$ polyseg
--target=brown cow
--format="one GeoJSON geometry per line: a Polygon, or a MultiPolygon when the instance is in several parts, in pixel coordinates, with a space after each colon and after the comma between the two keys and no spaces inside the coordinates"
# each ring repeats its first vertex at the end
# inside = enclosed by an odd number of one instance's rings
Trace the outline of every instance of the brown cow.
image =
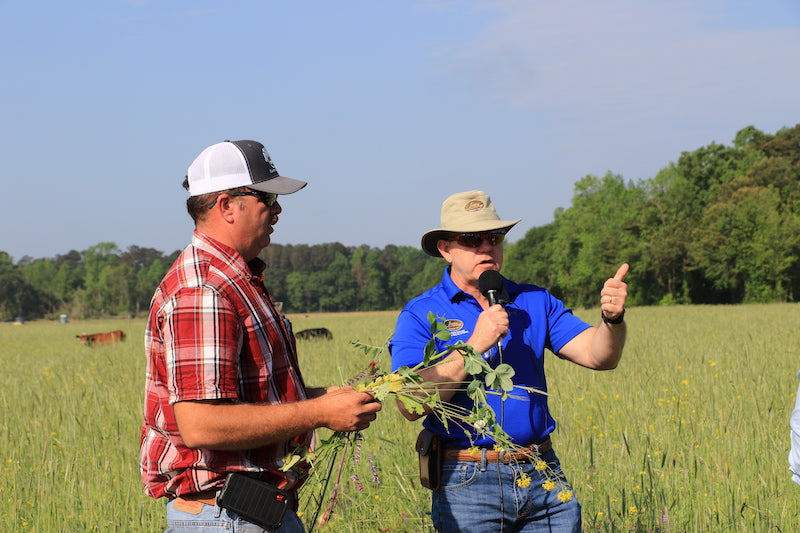
{"type": "Polygon", "coordinates": [[[82,344],[89,345],[87,346],[102,345],[123,341],[125,338],[125,333],[121,330],[117,330],[105,333],[86,334],[76,335],[82,344]]]}

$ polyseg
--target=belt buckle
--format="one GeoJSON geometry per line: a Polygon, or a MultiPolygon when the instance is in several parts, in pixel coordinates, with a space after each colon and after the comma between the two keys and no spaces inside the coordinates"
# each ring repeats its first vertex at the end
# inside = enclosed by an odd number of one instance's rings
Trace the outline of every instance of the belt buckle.
{"type": "Polygon", "coordinates": [[[499,463],[507,464],[514,460],[516,454],[510,453],[507,449],[503,448],[495,452],[497,453],[496,460],[499,463]]]}

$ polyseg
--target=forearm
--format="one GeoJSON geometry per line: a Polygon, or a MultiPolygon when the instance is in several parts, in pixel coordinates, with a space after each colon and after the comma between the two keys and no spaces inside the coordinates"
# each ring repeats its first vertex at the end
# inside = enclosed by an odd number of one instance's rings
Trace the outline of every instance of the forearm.
{"type": "Polygon", "coordinates": [[[590,347],[591,358],[593,362],[593,368],[597,370],[608,370],[616,368],[621,358],[626,339],[627,329],[625,322],[617,324],[610,324],[604,321],[596,328],[590,347]]]}
{"type": "MultiPolygon", "coordinates": [[[[458,352],[452,352],[439,363],[417,371],[422,379],[421,387],[416,396],[423,398],[436,393],[441,401],[449,401],[456,392],[462,388],[462,383],[467,377],[463,364],[463,356],[458,352]]],[[[428,409],[423,413],[412,413],[407,410],[402,402],[398,401],[397,406],[403,416],[407,419],[413,421],[430,413],[428,409]]]]}
{"type": "Polygon", "coordinates": [[[324,394],[313,399],[274,405],[260,404],[243,404],[191,401],[178,402],[174,406],[175,417],[181,436],[188,447],[222,450],[237,450],[250,449],[287,440],[320,427],[346,432],[366,429],[383,406],[368,392],[355,392],[352,388],[332,388],[324,394]]]}
{"type": "Polygon", "coordinates": [[[425,388],[432,390],[437,390],[442,401],[447,401],[451,399],[456,392],[462,388],[462,383],[467,377],[463,363],[463,357],[460,352],[454,351],[446,356],[440,363],[421,370],[417,373],[422,377],[425,388]]]}
{"type": "Polygon", "coordinates": [[[251,449],[287,440],[315,429],[321,425],[320,410],[314,406],[318,399],[277,405],[259,404],[234,404],[191,401],[179,402],[174,405],[175,415],[181,436],[188,447],[221,450],[240,450],[251,449]]]}

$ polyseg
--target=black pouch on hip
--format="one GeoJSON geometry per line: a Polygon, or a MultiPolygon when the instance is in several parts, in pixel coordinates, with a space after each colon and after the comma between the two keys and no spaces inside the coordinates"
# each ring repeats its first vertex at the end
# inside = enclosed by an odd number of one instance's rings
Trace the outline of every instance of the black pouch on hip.
{"type": "Polygon", "coordinates": [[[420,481],[423,486],[431,490],[439,489],[441,473],[441,460],[442,456],[441,439],[437,434],[427,429],[423,429],[418,436],[415,447],[419,457],[420,481]]]}
{"type": "Polygon", "coordinates": [[[267,529],[276,529],[281,526],[285,511],[291,504],[293,496],[289,493],[265,482],[240,473],[229,473],[225,483],[217,498],[217,502],[221,507],[234,512],[251,522],[267,529]]]}

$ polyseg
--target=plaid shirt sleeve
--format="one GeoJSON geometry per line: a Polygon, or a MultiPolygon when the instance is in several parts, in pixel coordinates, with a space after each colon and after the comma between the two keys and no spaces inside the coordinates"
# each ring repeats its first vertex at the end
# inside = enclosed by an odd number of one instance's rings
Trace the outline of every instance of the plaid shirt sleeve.
{"type": "Polygon", "coordinates": [[[238,399],[238,368],[242,337],[241,327],[235,310],[228,301],[215,291],[207,287],[182,289],[172,300],[172,309],[164,314],[163,341],[170,404],[180,401],[193,400],[238,399]]]}

